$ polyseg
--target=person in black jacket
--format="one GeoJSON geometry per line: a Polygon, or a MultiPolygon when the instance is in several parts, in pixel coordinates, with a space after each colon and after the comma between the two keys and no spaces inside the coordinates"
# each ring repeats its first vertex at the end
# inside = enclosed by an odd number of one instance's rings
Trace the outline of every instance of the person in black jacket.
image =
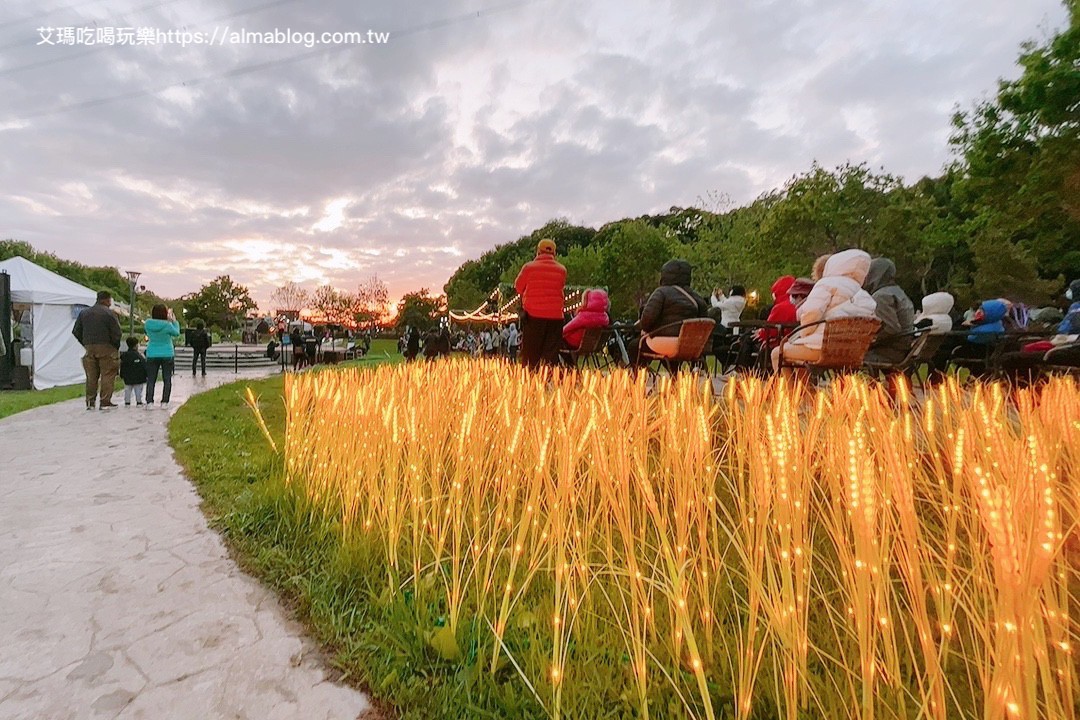
{"type": "Polygon", "coordinates": [[[133,393],[138,407],[143,405],[143,392],[148,377],[146,359],[138,349],[139,341],[137,337],[129,336],[126,340],[127,348],[120,356],[120,376],[124,384],[124,406],[130,406],[133,393]]]}
{"type": "Polygon", "coordinates": [[[200,319],[195,321],[195,330],[191,333],[190,340],[190,345],[193,351],[192,358],[192,376],[196,376],[196,371],[197,365],[201,363],[201,376],[206,377],[206,368],[207,350],[212,344],[212,338],[205,328],[204,322],[200,319]]]}
{"type": "Polygon", "coordinates": [[[294,326],[289,333],[292,356],[292,368],[294,372],[308,365],[304,347],[304,338],[300,326],[294,326]]]}
{"type": "Polygon", "coordinates": [[[112,401],[115,380],[119,367],[118,354],[122,336],[122,332],[118,321],[111,309],[112,299],[111,292],[103,290],[97,293],[97,301],[95,305],[82,311],[76,319],[72,332],[85,350],[82,362],[86,376],[85,397],[87,410],[93,410],[96,397],[100,394],[100,409],[105,410],[117,407],[112,401]]]}
{"type": "Polygon", "coordinates": [[[673,345],[680,332],[680,322],[689,319],[707,317],[708,304],[701,296],[691,289],[692,268],[688,261],[675,259],[669,261],[661,267],[660,285],[650,296],[644,305],[638,324],[641,330],[651,336],[646,340],[650,349],[659,354],[666,354],[667,345],[673,345]]]}

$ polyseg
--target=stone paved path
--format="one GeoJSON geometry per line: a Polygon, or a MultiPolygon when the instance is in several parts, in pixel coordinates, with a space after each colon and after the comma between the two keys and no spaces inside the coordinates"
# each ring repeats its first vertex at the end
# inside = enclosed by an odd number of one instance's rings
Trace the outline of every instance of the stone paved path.
{"type": "MultiPolygon", "coordinates": [[[[169,412],[122,407],[104,413],[84,411],[79,400],[24,412],[0,421],[0,719],[138,718],[354,720],[370,708],[365,695],[327,680],[300,628],[286,618],[272,594],[238,569],[198,509],[199,498],[173,459],[164,434],[169,412]]],[[[210,376],[207,382],[180,377],[174,388],[174,407],[195,391],[236,378],[230,373],[210,376]]]]}

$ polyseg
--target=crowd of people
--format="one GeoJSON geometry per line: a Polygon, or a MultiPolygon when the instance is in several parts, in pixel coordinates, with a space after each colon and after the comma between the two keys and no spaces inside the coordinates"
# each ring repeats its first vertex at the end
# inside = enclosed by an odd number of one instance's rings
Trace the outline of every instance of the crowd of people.
{"type": "MultiPolygon", "coordinates": [[[[684,260],[672,259],[660,268],[660,284],[642,305],[637,321],[623,331],[631,363],[636,363],[640,348],[665,358],[676,355],[681,324],[689,319],[711,317],[716,321],[713,347],[718,356],[736,357],[736,366],[761,353],[769,354],[774,370],[779,366],[782,352],[784,360],[811,365],[820,360],[826,321],[847,317],[875,318],[881,323],[864,360],[872,366],[888,366],[904,362],[920,333],[942,336],[930,361],[931,372],[943,372],[950,362],[986,357],[986,345],[996,343],[1010,331],[1045,331],[1048,337],[1020,344],[1001,358],[1002,367],[1020,369],[1038,364],[1047,351],[1062,347],[1054,362],[1080,366],[1080,280],[1074,280],[1066,291],[1063,306],[1032,309],[1006,298],[989,298],[976,304],[963,314],[954,314],[955,298],[945,290],[926,294],[918,309],[898,282],[896,264],[887,257],[874,258],[860,249],[849,249],[816,258],[807,277],[781,276],[772,285],[772,304],[748,324],[743,316],[750,304],[744,287],[716,288],[707,301],[692,288],[692,266],[684,260]],[[751,332],[743,331],[746,325],[763,325],[751,332]]],[[[560,351],[577,349],[586,328],[609,326],[607,293],[600,289],[585,290],[578,312],[570,318],[564,311],[565,269],[556,259],[555,242],[545,239],[538,244],[535,258],[523,267],[514,285],[521,297],[520,353],[522,362],[529,367],[558,363],[560,351]]],[[[480,341],[486,353],[493,343],[480,341]]],[[[494,341],[495,355],[501,343],[494,341]]]]}
{"type": "MultiPolygon", "coordinates": [[[[925,295],[918,310],[899,284],[894,261],[851,248],[815,259],[808,277],[781,276],[771,286],[772,303],[748,323],[743,317],[750,304],[744,287],[716,288],[707,300],[692,288],[692,267],[686,260],[672,259],[660,268],[660,284],[642,304],[636,322],[621,328],[628,362],[638,365],[645,350],[662,358],[676,357],[683,322],[706,317],[715,320],[712,352],[747,368],[752,357],[770,358],[774,371],[784,361],[813,365],[821,359],[826,322],[851,317],[875,318],[881,323],[864,360],[873,367],[900,363],[908,356],[919,333],[942,336],[933,357],[927,359],[931,373],[941,374],[950,363],[986,357],[986,349],[1010,331],[1043,329],[1045,337],[1033,338],[1001,356],[998,366],[1019,373],[1037,368],[1051,350],[1058,365],[1080,366],[1080,280],[1073,280],[1065,292],[1062,307],[1029,308],[1005,298],[987,298],[957,315],[954,296],[944,290],[925,295]]],[[[518,322],[453,333],[447,322],[425,332],[408,326],[399,338],[399,349],[407,361],[439,359],[457,351],[477,356],[518,361],[532,369],[554,364],[580,348],[587,330],[611,326],[609,297],[602,288],[586,289],[572,315],[565,308],[566,269],[556,260],[556,243],[548,238],[538,242],[535,259],[525,264],[514,282],[522,303],[518,322]]],[[[157,397],[157,381],[161,378],[160,406],[169,406],[175,364],[174,341],[181,329],[171,309],[156,304],[143,326],[147,341],[145,352],[139,350],[139,337],[126,337],[126,351],[118,353],[123,337],[108,291],[101,291],[94,306],[79,313],[72,332],[85,349],[86,409],[117,407],[111,400],[117,373],[125,383],[124,403],[154,408],[157,397]]],[[[278,359],[287,334],[294,371],[313,364],[328,333],[296,324],[287,330],[282,322],[265,350],[268,357],[278,359]]],[[[212,341],[203,323],[198,320],[186,339],[193,350],[192,373],[206,374],[206,355],[212,341]]],[[[363,357],[371,348],[370,332],[348,337],[345,351],[363,357]]]]}

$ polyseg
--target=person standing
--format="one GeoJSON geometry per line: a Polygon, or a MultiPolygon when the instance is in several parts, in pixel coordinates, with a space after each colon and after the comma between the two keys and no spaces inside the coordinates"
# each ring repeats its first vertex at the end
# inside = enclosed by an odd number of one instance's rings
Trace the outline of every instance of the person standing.
{"type": "Polygon", "coordinates": [[[159,372],[162,378],[161,408],[168,408],[171,396],[172,378],[175,367],[175,355],[172,339],[179,336],[179,326],[171,309],[160,303],[152,307],[151,319],[146,320],[144,327],[146,334],[149,339],[146,350],[147,366],[147,374],[146,409],[152,409],[154,405],[156,383],[159,372]]]}
{"type": "Polygon", "coordinates": [[[290,344],[292,355],[292,368],[294,372],[304,367],[307,363],[304,349],[303,334],[299,325],[292,327],[289,333],[290,344]]]}
{"type": "Polygon", "coordinates": [[[100,397],[99,408],[105,410],[117,407],[112,401],[115,380],[119,367],[119,350],[122,337],[122,332],[118,321],[111,309],[112,297],[110,292],[104,290],[97,293],[95,305],[82,311],[76,319],[72,333],[84,348],[85,352],[82,362],[86,377],[85,392],[86,410],[94,410],[96,397],[100,397]]]}
{"type": "Polygon", "coordinates": [[[531,369],[537,369],[541,363],[555,366],[562,341],[562,330],[564,319],[564,295],[566,268],[556,261],[556,244],[552,239],[546,238],[539,241],[535,259],[525,264],[515,281],[515,288],[521,297],[523,310],[520,348],[523,365],[531,369]]]}
{"type": "Polygon", "coordinates": [[[193,350],[192,359],[192,376],[195,377],[197,365],[201,362],[201,373],[202,377],[206,377],[206,370],[207,350],[212,344],[212,340],[210,335],[206,329],[203,320],[200,319],[195,321],[195,329],[190,338],[190,344],[193,350]]]}
{"type": "Polygon", "coordinates": [[[519,343],[519,333],[516,324],[512,323],[508,326],[507,333],[507,354],[510,362],[516,362],[518,353],[519,343]]]}
{"type": "Polygon", "coordinates": [[[147,379],[146,359],[138,350],[139,340],[134,336],[129,336],[126,340],[127,350],[120,354],[120,376],[124,383],[124,406],[130,406],[133,394],[138,407],[143,405],[144,390],[147,379]]]}

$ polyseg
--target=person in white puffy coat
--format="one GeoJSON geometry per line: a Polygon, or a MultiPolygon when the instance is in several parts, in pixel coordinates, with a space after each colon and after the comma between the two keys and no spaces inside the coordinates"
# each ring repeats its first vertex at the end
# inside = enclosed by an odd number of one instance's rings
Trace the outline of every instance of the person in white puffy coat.
{"type": "Polygon", "coordinates": [[[934,292],[922,298],[922,309],[915,317],[915,327],[926,327],[929,322],[929,334],[934,335],[943,335],[948,333],[952,330],[953,322],[951,315],[955,302],[954,296],[947,292],[934,292]]]}
{"type": "MultiPolygon", "coordinates": [[[[862,250],[850,249],[831,255],[825,264],[822,278],[816,282],[812,290],[798,310],[799,324],[805,325],[822,320],[831,320],[846,317],[871,317],[875,316],[876,302],[862,287],[870,267],[871,256],[862,250]]],[[[800,332],[783,344],[784,359],[811,364],[820,359],[824,332],[824,324],[819,324],[800,332]]],[[[780,347],[772,352],[772,362],[775,370],[779,365],[780,347]]]]}

